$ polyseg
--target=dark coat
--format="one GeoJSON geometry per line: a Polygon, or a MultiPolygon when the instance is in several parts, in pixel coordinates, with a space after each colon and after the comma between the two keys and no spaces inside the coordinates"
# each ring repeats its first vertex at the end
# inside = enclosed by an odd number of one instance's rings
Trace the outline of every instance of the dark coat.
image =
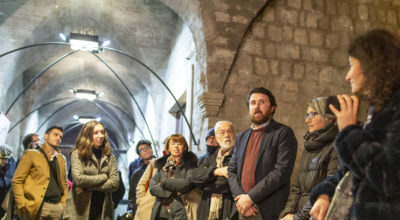
{"type": "Polygon", "coordinates": [[[305,149],[302,154],[300,161],[300,166],[295,181],[291,186],[291,189],[289,197],[285,207],[281,214],[281,218],[290,213],[294,214],[293,219],[296,220],[307,220],[311,217],[309,213],[312,207],[309,201],[309,194],[314,186],[323,181],[328,176],[334,175],[337,171],[338,163],[337,154],[333,146],[333,142],[338,132],[338,127],[334,124],[329,124],[328,126],[312,133],[307,132],[304,138],[306,139],[305,144],[305,149]]]}
{"type": "MultiPolygon", "coordinates": [[[[229,187],[229,182],[225,177],[215,176],[212,174],[217,165],[216,160],[220,146],[212,154],[208,154],[200,164],[199,162],[199,167],[195,169],[192,174],[192,183],[197,187],[203,190],[202,200],[197,211],[197,220],[207,220],[209,215],[211,196],[214,193],[219,194],[223,194],[223,205],[221,215],[219,219],[229,219],[231,215],[234,204],[232,194],[229,187]]],[[[223,162],[223,166],[228,166],[230,160],[233,153],[225,157],[223,162]]]]}
{"type": "Polygon", "coordinates": [[[326,192],[331,194],[332,189],[344,174],[346,170],[350,170],[353,175],[353,186],[352,190],[354,197],[354,201],[350,211],[350,219],[382,219],[389,220],[400,219],[400,165],[399,167],[400,156],[400,91],[397,91],[391,98],[382,110],[378,113],[373,114],[371,121],[364,129],[356,125],[348,126],[341,131],[335,141],[335,145],[337,149],[340,160],[343,164],[344,168],[333,177],[323,182],[313,193],[314,200],[321,194],[326,192]]]}
{"type": "Polygon", "coordinates": [[[134,171],[129,182],[128,204],[128,210],[131,210],[133,214],[133,217],[135,214],[137,209],[136,198],[136,190],[137,186],[147,167],[147,164],[143,162],[142,162],[141,166],[135,170],[134,171]]]}
{"type": "MultiPolygon", "coordinates": [[[[290,186],[290,177],[292,173],[297,151],[297,141],[291,128],[275,121],[271,119],[267,128],[262,137],[258,151],[257,162],[255,174],[255,186],[247,193],[253,202],[259,206],[260,212],[264,220],[274,219],[278,219],[280,213],[283,209],[286,203],[289,194],[290,186]]],[[[229,175],[229,182],[230,188],[234,197],[244,193],[241,184],[241,179],[242,167],[245,155],[247,145],[252,129],[249,129],[240,133],[236,138],[234,150],[228,169],[229,175]]],[[[237,214],[236,205],[232,214],[237,214]]]]}
{"type": "Polygon", "coordinates": [[[176,166],[176,170],[173,178],[167,178],[165,171],[161,170],[166,163],[169,156],[168,155],[156,160],[154,167],[158,170],[152,178],[149,185],[149,189],[151,194],[156,197],[156,200],[153,207],[151,217],[152,220],[156,219],[163,199],[172,198],[174,199],[170,204],[171,216],[174,216],[169,219],[187,219],[187,215],[184,202],[182,198],[184,196],[178,196],[177,194],[179,191],[182,195],[190,192],[193,188],[191,181],[192,170],[197,167],[197,158],[195,154],[191,152],[187,152],[183,154],[183,155],[180,163],[176,166]]]}
{"type": "MultiPolygon", "coordinates": [[[[5,197],[11,186],[11,182],[16,169],[16,164],[15,160],[11,157],[10,157],[6,165],[0,169],[0,205],[2,204],[5,198],[5,197]]],[[[3,210],[1,207],[0,210],[0,219],[3,215],[4,216],[6,210],[3,210]]]]}

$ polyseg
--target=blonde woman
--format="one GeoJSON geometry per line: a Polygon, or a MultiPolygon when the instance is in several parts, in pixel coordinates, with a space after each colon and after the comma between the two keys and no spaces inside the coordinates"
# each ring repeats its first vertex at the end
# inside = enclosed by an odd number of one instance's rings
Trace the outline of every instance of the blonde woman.
{"type": "Polygon", "coordinates": [[[117,190],[119,185],[119,178],[117,169],[115,156],[112,154],[112,150],[108,141],[107,135],[103,124],[96,121],[90,121],[84,125],[79,134],[74,148],[71,154],[71,168],[73,183],[72,189],[67,199],[67,206],[64,215],[64,219],[87,219],[92,220],[96,219],[103,220],[113,219],[113,205],[111,197],[111,192],[117,190]]]}

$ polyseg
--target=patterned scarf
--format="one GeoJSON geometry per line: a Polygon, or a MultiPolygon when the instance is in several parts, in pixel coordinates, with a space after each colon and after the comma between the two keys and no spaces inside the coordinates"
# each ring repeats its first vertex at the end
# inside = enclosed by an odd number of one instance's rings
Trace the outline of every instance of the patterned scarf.
{"type": "Polygon", "coordinates": [[[180,163],[181,158],[180,158],[176,160],[171,156],[169,156],[166,163],[162,169],[162,170],[166,172],[166,177],[169,178],[173,177],[176,170],[176,166],[180,163]]]}

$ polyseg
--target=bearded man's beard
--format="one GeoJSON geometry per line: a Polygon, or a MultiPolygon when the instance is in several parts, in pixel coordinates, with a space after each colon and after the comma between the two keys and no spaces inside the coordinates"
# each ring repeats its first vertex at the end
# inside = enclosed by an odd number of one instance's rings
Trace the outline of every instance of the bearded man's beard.
{"type": "Polygon", "coordinates": [[[250,114],[250,117],[251,121],[255,124],[262,124],[268,121],[271,117],[271,115],[269,114],[264,115],[262,112],[258,111],[258,112],[253,113],[255,114],[250,114]],[[256,118],[256,114],[259,113],[263,116],[261,117],[256,118]]]}

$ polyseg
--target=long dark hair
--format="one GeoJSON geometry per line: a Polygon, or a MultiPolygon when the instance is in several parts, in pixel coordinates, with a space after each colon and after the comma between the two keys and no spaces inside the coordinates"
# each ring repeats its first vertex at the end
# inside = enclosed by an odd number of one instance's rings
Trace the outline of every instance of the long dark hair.
{"type": "Polygon", "coordinates": [[[348,51],[349,56],[356,58],[360,61],[366,79],[366,83],[361,95],[368,99],[371,103],[375,105],[375,111],[380,111],[385,104],[390,98],[394,92],[400,89],[400,38],[385,30],[372,30],[366,34],[355,39],[349,46],[348,51]]]}

